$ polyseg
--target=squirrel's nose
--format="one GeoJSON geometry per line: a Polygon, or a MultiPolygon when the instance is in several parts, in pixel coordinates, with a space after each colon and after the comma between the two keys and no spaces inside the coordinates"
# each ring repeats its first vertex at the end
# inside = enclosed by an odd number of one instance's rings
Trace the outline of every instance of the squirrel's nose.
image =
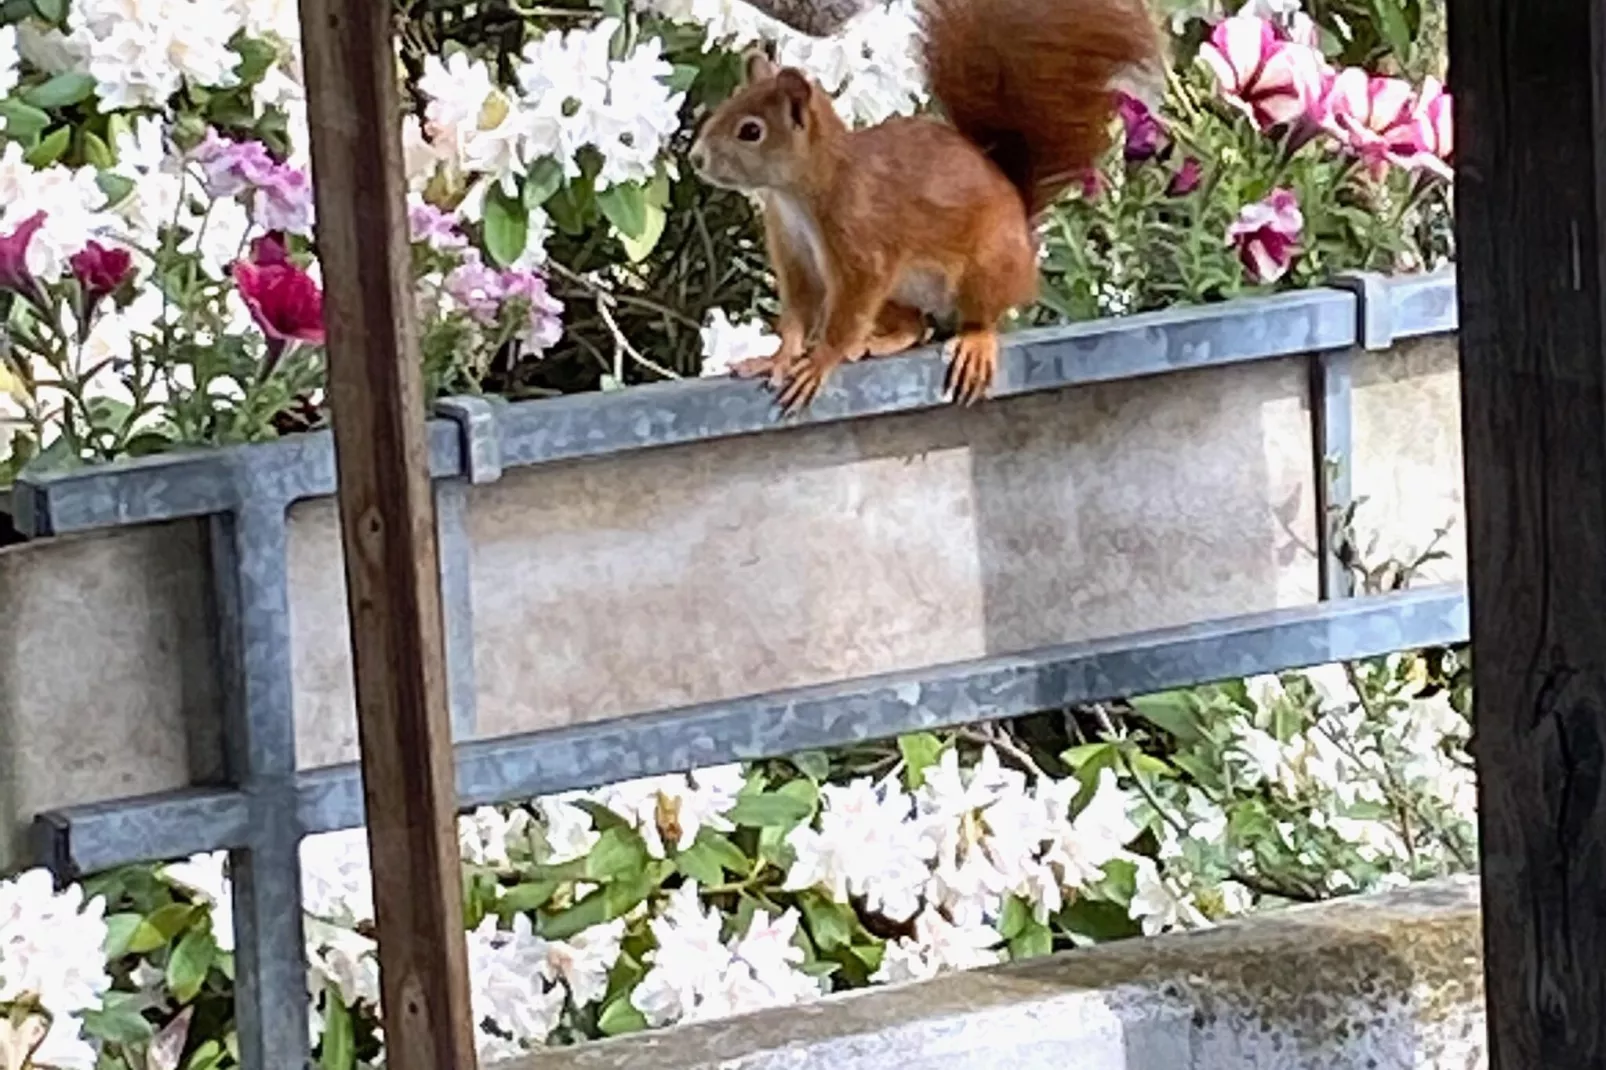
{"type": "Polygon", "coordinates": [[[700,173],[705,171],[707,164],[707,150],[700,140],[691,147],[689,154],[690,161],[694,170],[700,173]]]}

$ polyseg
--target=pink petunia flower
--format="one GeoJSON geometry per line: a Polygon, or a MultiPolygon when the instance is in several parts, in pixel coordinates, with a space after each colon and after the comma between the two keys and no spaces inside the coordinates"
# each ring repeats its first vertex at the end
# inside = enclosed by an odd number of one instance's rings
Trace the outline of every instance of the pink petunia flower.
{"type": "Polygon", "coordinates": [[[1223,99],[1250,117],[1260,130],[1319,116],[1322,109],[1325,64],[1319,52],[1306,45],[1283,39],[1268,21],[1250,16],[1232,16],[1215,25],[1209,40],[1202,44],[1197,56],[1213,72],[1223,99]]]}
{"type": "Polygon", "coordinates": [[[1227,240],[1238,247],[1240,259],[1252,279],[1265,283],[1275,282],[1289,270],[1304,221],[1295,194],[1290,190],[1278,188],[1262,201],[1244,206],[1237,220],[1227,229],[1227,240]]]}

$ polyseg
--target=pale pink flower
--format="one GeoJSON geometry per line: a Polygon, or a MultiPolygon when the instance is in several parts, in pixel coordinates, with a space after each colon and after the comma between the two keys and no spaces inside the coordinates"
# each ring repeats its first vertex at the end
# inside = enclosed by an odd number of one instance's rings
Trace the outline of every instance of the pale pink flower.
{"type": "Polygon", "coordinates": [[[1376,170],[1381,168],[1389,161],[1413,156],[1420,147],[1412,110],[1415,94],[1411,84],[1400,79],[1373,76],[1359,68],[1348,68],[1337,74],[1325,102],[1323,125],[1349,150],[1376,170]]]}
{"type": "Polygon", "coordinates": [[[1411,156],[1400,161],[1403,166],[1424,168],[1448,180],[1453,179],[1454,144],[1451,96],[1437,79],[1428,76],[1417,96],[1411,118],[1416,140],[1417,151],[1411,156]]]}
{"type": "Polygon", "coordinates": [[[1228,241],[1237,246],[1242,263],[1252,278],[1263,283],[1275,282],[1285,274],[1291,265],[1296,245],[1302,231],[1304,221],[1295,194],[1289,190],[1280,188],[1273,191],[1265,200],[1245,206],[1226,232],[1228,241]]]}
{"type": "Polygon", "coordinates": [[[1251,118],[1261,130],[1319,115],[1324,87],[1324,63],[1319,53],[1309,46],[1282,39],[1269,21],[1250,16],[1231,16],[1214,26],[1210,39],[1201,45],[1198,58],[1212,70],[1223,98],[1251,118]]]}

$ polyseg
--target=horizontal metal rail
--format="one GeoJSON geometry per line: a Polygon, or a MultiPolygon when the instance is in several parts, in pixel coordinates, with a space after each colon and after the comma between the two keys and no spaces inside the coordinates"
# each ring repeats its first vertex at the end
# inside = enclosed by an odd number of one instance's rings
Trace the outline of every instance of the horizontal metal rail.
{"type": "MultiPolygon", "coordinates": [[[[806,414],[779,423],[771,394],[758,383],[725,379],[685,380],[518,403],[486,403],[493,417],[470,425],[442,418],[431,423],[431,470],[436,479],[467,477],[483,454],[499,459],[494,471],[942,406],[943,361],[932,347],[903,356],[862,362],[842,368],[806,414]]],[[[1350,348],[1362,343],[1361,297],[1337,286],[1018,332],[1006,337],[994,396],[1008,397],[1086,384],[1350,348]]],[[[164,454],[71,471],[24,475],[13,492],[14,523],[22,533],[35,537],[214,514],[237,509],[256,495],[286,503],[332,495],[336,489],[332,441],[327,432],[314,432],[269,443],[164,454]]],[[[1450,269],[1429,275],[1375,281],[1394,339],[1441,333],[1456,328],[1454,272],[1450,269]]]]}
{"type": "MultiPolygon", "coordinates": [[[[521,800],[621,779],[794,753],[1216,681],[1465,641],[1469,625],[1463,591],[1454,585],[1379,596],[1334,601],[713,703],[595,723],[463,743],[456,746],[458,792],[464,806],[521,800]]],[[[246,794],[228,789],[195,789],[52,811],[38,818],[39,848],[58,872],[86,873],[130,862],[243,846],[254,836],[246,794]]],[[[349,764],[301,772],[296,779],[297,811],[306,834],[356,827],[365,820],[359,768],[349,764]]]]}

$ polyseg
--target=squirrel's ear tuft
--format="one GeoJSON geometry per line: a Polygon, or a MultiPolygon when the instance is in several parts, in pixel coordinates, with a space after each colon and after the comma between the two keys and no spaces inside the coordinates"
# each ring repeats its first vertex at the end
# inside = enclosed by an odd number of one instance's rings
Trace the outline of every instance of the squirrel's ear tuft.
{"type": "Polygon", "coordinates": [[[744,55],[744,76],[747,83],[753,83],[767,79],[775,75],[776,67],[765,51],[761,48],[753,48],[744,55]]]}
{"type": "Polygon", "coordinates": [[[805,125],[812,91],[812,87],[806,75],[797,69],[788,67],[777,72],[775,78],[778,85],[788,100],[790,116],[794,125],[801,128],[805,125]]]}

